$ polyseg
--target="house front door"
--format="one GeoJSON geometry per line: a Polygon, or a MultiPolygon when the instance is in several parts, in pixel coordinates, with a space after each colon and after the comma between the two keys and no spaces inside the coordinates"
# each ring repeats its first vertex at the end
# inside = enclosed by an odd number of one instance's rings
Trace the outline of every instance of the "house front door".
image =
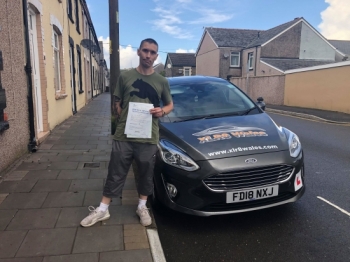
{"type": "Polygon", "coordinates": [[[38,133],[43,131],[43,127],[42,96],[41,89],[40,74],[39,57],[38,50],[37,27],[36,18],[37,14],[33,10],[29,9],[28,14],[29,31],[31,58],[32,71],[35,106],[35,113],[36,129],[38,133]]]}

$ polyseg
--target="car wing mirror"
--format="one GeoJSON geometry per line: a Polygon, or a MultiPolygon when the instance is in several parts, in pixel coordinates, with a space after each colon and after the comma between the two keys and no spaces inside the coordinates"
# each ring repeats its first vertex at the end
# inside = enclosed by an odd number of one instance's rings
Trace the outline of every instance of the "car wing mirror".
{"type": "Polygon", "coordinates": [[[258,97],[257,100],[257,104],[261,109],[265,111],[266,105],[264,101],[263,97],[258,97]]]}

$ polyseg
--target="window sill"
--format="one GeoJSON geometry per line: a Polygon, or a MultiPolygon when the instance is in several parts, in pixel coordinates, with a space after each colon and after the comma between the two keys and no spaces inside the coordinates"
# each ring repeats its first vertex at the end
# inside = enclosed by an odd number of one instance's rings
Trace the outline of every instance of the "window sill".
{"type": "Polygon", "coordinates": [[[9,129],[9,123],[6,121],[0,121],[0,133],[1,133],[6,130],[9,129]]]}
{"type": "Polygon", "coordinates": [[[84,92],[84,90],[79,90],[79,94],[85,93],[84,92]]]}
{"type": "Polygon", "coordinates": [[[58,100],[63,99],[67,97],[67,94],[64,94],[56,93],[55,99],[58,100]]]}
{"type": "Polygon", "coordinates": [[[242,68],[239,66],[234,66],[230,65],[230,68],[242,68]]]}

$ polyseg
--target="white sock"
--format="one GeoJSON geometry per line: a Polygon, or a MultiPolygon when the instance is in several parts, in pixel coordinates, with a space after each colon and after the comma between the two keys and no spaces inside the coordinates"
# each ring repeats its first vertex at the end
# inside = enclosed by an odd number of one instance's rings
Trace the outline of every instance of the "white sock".
{"type": "Polygon", "coordinates": [[[108,210],[109,204],[105,204],[101,202],[99,207],[97,208],[101,211],[106,212],[108,210]]]}
{"type": "Polygon", "coordinates": [[[138,209],[141,209],[142,206],[146,206],[146,204],[147,200],[139,199],[138,209]]]}

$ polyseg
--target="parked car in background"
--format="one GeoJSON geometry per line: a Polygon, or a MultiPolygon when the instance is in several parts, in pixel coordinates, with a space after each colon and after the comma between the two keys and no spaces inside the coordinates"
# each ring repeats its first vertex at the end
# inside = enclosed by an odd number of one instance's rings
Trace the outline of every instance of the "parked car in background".
{"type": "Polygon", "coordinates": [[[303,152],[298,136],[290,130],[277,125],[263,110],[235,85],[223,79],[213,77],[197,76],[168,78],[174,103],[174,110],[168,115],[162,118],[160,124],[160,134],[159,151],[157,155],[154,178],[155,184],[152,200],[154,206],[162,204],[174,210],[192,215],[205,216],[235,213],[261,209],[297,201],[304,194],[304,167],[303,152]]]}

